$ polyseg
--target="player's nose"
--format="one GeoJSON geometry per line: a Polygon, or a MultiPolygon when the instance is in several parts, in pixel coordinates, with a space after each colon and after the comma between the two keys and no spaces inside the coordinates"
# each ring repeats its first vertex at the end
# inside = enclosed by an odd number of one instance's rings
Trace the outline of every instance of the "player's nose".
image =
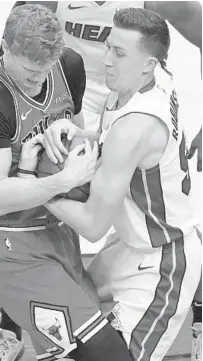
{"type": "Polygon", "coordinates": [[[105,60],[104,63],[106,67],[111,66],[113,66],[113,60],[112,53],[111,49],[108,49],[105,56],[105,60]]]}

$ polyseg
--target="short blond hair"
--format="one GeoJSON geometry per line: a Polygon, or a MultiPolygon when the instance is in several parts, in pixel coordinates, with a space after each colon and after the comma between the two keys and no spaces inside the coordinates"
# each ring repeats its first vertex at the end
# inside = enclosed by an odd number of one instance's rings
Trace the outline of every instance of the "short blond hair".
{"type": "Polygon", "coordinates": [[[60,56],[64,47],[64,43],[61,25],[53,12],[45,6],[32,4],[27,4],[14,8],[11,12],[6,22],[4,34],[4,38],[7,45],[12,54],[24,56],[30,60],[40,64],[44,64],[51,61],[57,60],[60,56]]]}

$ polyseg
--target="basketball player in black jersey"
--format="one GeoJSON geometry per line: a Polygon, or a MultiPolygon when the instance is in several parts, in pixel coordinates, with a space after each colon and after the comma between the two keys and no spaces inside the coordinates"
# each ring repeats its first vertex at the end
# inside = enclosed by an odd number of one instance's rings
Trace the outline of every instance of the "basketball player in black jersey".
{"type": "MultiPolygon", "coordinates": [[[[0,60],[0,90],[1,94],[0,115],[0,156],[2,160],[0,166],[0,229],[1,245],[0,304],[13,320],[28,332],[32,339],[38,358],[51,361],[66,359],[68,355],[77,361],[101,361],[106,360],[131,361],[130,354],[122,339],[110,325],[95,304],[94,285],[90,284],[92,292],[90,296],[83,289],[86,285],[79,247],[78,236],[72,229],[64,225],[49,213],[43,206],[48,200],[61,193],[67,192],[72,188],[90,180],[95,170],[97,155],[96,145],[92,149],[88,143],[76,147],[61,173],[42,179],[36,178],[31,163],[24,169],[21,162],[21,146],[26,142],[27,151],[32,153],[36,138],[40,143],[41,135],[50,124],[60,118],[66,118],[81,125],[81,105],[85,84],[85,74],[81,57],[70,49],[65,49],[60,25],[55,15],[48,8],[38,5],[26,5],[12,11],[7,21],[4,35],[3,48],[4,55],[0,60]],[[85,155],[78,157],[80,150],[85,148],[85,155]]],[[[1,357],[6,361],[15,360],[17,355],[8,353],[8,346],[12,349],[12,342],[8,344],[8,340],[1,339],[1,357]]]]}

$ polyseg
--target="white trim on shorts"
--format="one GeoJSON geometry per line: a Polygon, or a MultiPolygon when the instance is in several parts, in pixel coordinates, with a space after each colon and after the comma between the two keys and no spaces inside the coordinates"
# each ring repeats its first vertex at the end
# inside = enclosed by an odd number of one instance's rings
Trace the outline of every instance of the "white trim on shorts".
{"type": "MultiPolygon", "coordinates": [[[[0,225],[0,231],[21,232],[26,232],[30,231],[43,230],[51,228],[46,226],[47,225],[42,225],[42,226],[20,227],[1,227],[0,225]]],[[[60,222],[55,226],[59,226],[59,227],[63,225],[65,223],[61,221],[62,222],[60,222]]]]}

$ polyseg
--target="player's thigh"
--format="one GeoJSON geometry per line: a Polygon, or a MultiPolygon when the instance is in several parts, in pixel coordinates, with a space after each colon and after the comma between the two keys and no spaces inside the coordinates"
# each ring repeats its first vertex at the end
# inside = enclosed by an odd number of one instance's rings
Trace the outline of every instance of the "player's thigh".
{"type": "MultiPolygon", "coordinates": [[[[16,256],[14,251],[5,251],[0,263],[0,303],[11,318],[20,326],[27,331],[38,347],[35,352],[41,357],[47,353],[58,355],[62,357],[76,347],[75,337],[82,340],[83,338],[88,339],[89,335],[96,326],[100,327],[104,319],[101,313],[87,294],[64,269],[62,265],[50,258],[45,259],[31,255],[22,259],[16,256]]],[[[1,247],[3,252],[4,247],[1,247]]]]}
{"type": "Polygon", "coordinates": [[[82,289],[64,270],[61,265],[55,262],[38,262],[34,265],[26,265],[27,269],[23,271],[23,275],[20,271],[18,276],[17,268],[14,278],[11,273],[9,279],[1,280],[1,284],[3,292],[0,291],[0,301],[5,310],[14,321],[29,333],[30,337],[35,340],[38,347],[36,350],[37,355],[44,355],[50,350],[52,354],[61,354],[63,357],[63,351],[65,356],[76,347],[75,337],[81,338],[88,337],[88,333],[93,329],[94,325],[99,324],[103,321],[103,317],[100,312],[82,289]]]}
{"type": "Polygon", "coordinates": [[[95,255],[93,259],[87,267],[87,271],[93,282],[96,287],[103,310],[103,312],[108,313],[108,310],[112,308],[111,302],[112,298],[112,280],[115,284],[117,278],[120,274],[120,272],[117,272],[117,265],[119,262],[120,254],[125,252],[125,248],[123,244],[118,237],[116,232],[112,232],[108,234],[106,243],[99,252],[95,255]]]}
{"type": "MultiPolygon", "coordinates": [[[[201,271],[201,246],[198,238],[194,235],[190,235],[185,240],[184,245],[185,267],[185,271],[183,277],[175,271],[173,276],[171,280],[171,286],[175,289],[169,293],[168,300],[168,309],[171,315],[169,318],[166,330],[162,334],[157,344],[154,343],[154,347],[151,353],[151,361],[158,361],[163,359],[163,357],[167,352],[170,347],[177,336],[189,311],[192,302],[194,297],[195,291],[198,285],[200,279],[201,271]],[[179,288],[174,286],[180,284],[180,278],[181,280],[181,284],[179,288]],[[174,304],[176,305],[174,310],[174,304]]],[[[175,260],[177,261],[175,269],[178,270],[180,267],[178,263],[178,258],[175,260]]],[[[181,249],[177,250],[177,255],[181,255],[182,251],[181,249]]],[[[167,317],[167,312],[163,319],[166,323],[167,317]]],[[[152,334],[151,339],[154,339],[152,334]]]]}
{"type": "Polygon", "coordinates": [[[119,284],[113,286],[114,299],[118,302],[114,308],[110,318],[113,326],[122,332],[125,339],[135,359],[161,361],[177,335],[188,312],[200,277],[200,243],[198,239],[194,237],[184,242],[183,240],[169,244],[162,248],[155,250],[154,254],[145,257],[143,261],[129,278],[120,282],[120,287],[119,284]]]}

